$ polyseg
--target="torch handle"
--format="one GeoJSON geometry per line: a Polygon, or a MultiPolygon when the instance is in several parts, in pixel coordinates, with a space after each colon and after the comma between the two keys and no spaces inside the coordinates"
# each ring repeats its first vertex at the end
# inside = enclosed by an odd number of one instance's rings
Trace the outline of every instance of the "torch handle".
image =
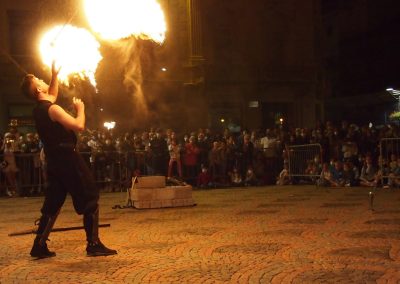
{"type": "MultiPolygon", "coordinates": [[[[54,228],[50,231],[53,232],[69,231],[76,230],[80,230],[85,228],[82,226],[75,226],[73,227],[66,227],[54,228]]],[[[20,231],[18,232],[14,232],[7,235],[11,237],[15,236],[18,236],[32,234],[34,234],[38,231],[35,229],[30,229],[28,230],[20,231]]],[[[110,224],[99,224],[98,227],[110,227],[110,224]]]]}

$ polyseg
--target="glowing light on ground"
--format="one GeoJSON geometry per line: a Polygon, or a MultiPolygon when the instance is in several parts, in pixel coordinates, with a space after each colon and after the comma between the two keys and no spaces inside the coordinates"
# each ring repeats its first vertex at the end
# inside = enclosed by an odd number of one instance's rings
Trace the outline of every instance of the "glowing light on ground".
{"type": "Polygon", "coordinates": [[[84,0],[84,7],[87,17],[89,23],[94,32],[98,33],[104,40],[116,40],[133,36],[143,39],[149,39],[161,44],[165,40],[166,26],[164,14],[159,3],[155,0],[84,0]]]}
{"type": "Polygon", "coordinates": [[[83,79],[88,78],[93,85],[96,86],[95,77],[94,75],[98,64],[102,57],[99,50],[100,45],[91,33],[90,34],[87,30],[71,26],[70,24],[65,26],[56,26],[45,33],[40,42],[40,53],[44,64],[50,67],[54,59],[56,62],[57,66],[61,66],[59,77],[60,81],[68,86],[68,77],[72,75],[76,75],[83,79]]]}

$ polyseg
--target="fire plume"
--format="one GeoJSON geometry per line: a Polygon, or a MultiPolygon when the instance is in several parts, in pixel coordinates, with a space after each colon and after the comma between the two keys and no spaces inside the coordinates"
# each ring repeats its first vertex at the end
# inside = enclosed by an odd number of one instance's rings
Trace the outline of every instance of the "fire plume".
{"type": "Polygon", "coordinates": [[[105,40],[116,40],[133,36],[139,38],[147,40],[152,40],[158,43],[162,43],[165,40],[166,26],[164,14],[159,4],[156,0],[84,0],[84,7],[88,21],[94,32],[98,34],[105,40]]]}
{"type": "Polygon", "coordinates": [[[40,53],[44,64],[50,67],[54,59],[56,64],[61,67],[59,75],[60,81],[66,85],[68,85],[68,77],[71,75],[76,75],[83,79],[88,78],[94,87],[96,86],[95,77],[96,68],[102,57],[99,50],[100,45],[91,33],[86,30],[69,25],[60,26],[62,25],[54,27],[45,33],[40,42],[40,53]]]}

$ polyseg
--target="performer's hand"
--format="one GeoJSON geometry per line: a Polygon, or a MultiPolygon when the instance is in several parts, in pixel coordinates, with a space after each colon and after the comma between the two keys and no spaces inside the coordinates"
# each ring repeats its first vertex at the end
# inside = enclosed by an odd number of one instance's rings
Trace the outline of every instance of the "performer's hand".
{"type": "Polygon", "coordinates": [[[56,63],[54,59],[52,62],[52,69],[51,67],[52,76],[58,76],[59,72],[60,72],[61,66],[57,68],[56,67],[56,63]]]}
{"type": "Polygon", "coordinates": [[[81,99],[73,97],[73,103],[75,108],[77,112],[82,111],[84,111],[84,104],[81,99]]]}

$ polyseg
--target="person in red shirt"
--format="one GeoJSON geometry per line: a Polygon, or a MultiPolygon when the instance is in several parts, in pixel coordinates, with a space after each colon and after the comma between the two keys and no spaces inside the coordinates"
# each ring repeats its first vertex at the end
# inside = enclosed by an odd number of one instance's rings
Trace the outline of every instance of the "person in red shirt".
{"type": "Polygon", "coordinates": [[[207,188],[212,186],[212,178],[210,173],[209,173],[207,168],[203,166],[202,169],[202,170],[197,177],[197,187],[202,188],[207,188]]]}
{"type": "Polygon", "coordinates": [[[196,176],[197,169],[196,171],[198,161],[199,149],[195,143],[195,138],[196,137],[192,136],[189,138],[189,142],[185,144],[184,160],[185,175],[187,178],[189,183],[193,182],[193,180],[196,176]]]}

